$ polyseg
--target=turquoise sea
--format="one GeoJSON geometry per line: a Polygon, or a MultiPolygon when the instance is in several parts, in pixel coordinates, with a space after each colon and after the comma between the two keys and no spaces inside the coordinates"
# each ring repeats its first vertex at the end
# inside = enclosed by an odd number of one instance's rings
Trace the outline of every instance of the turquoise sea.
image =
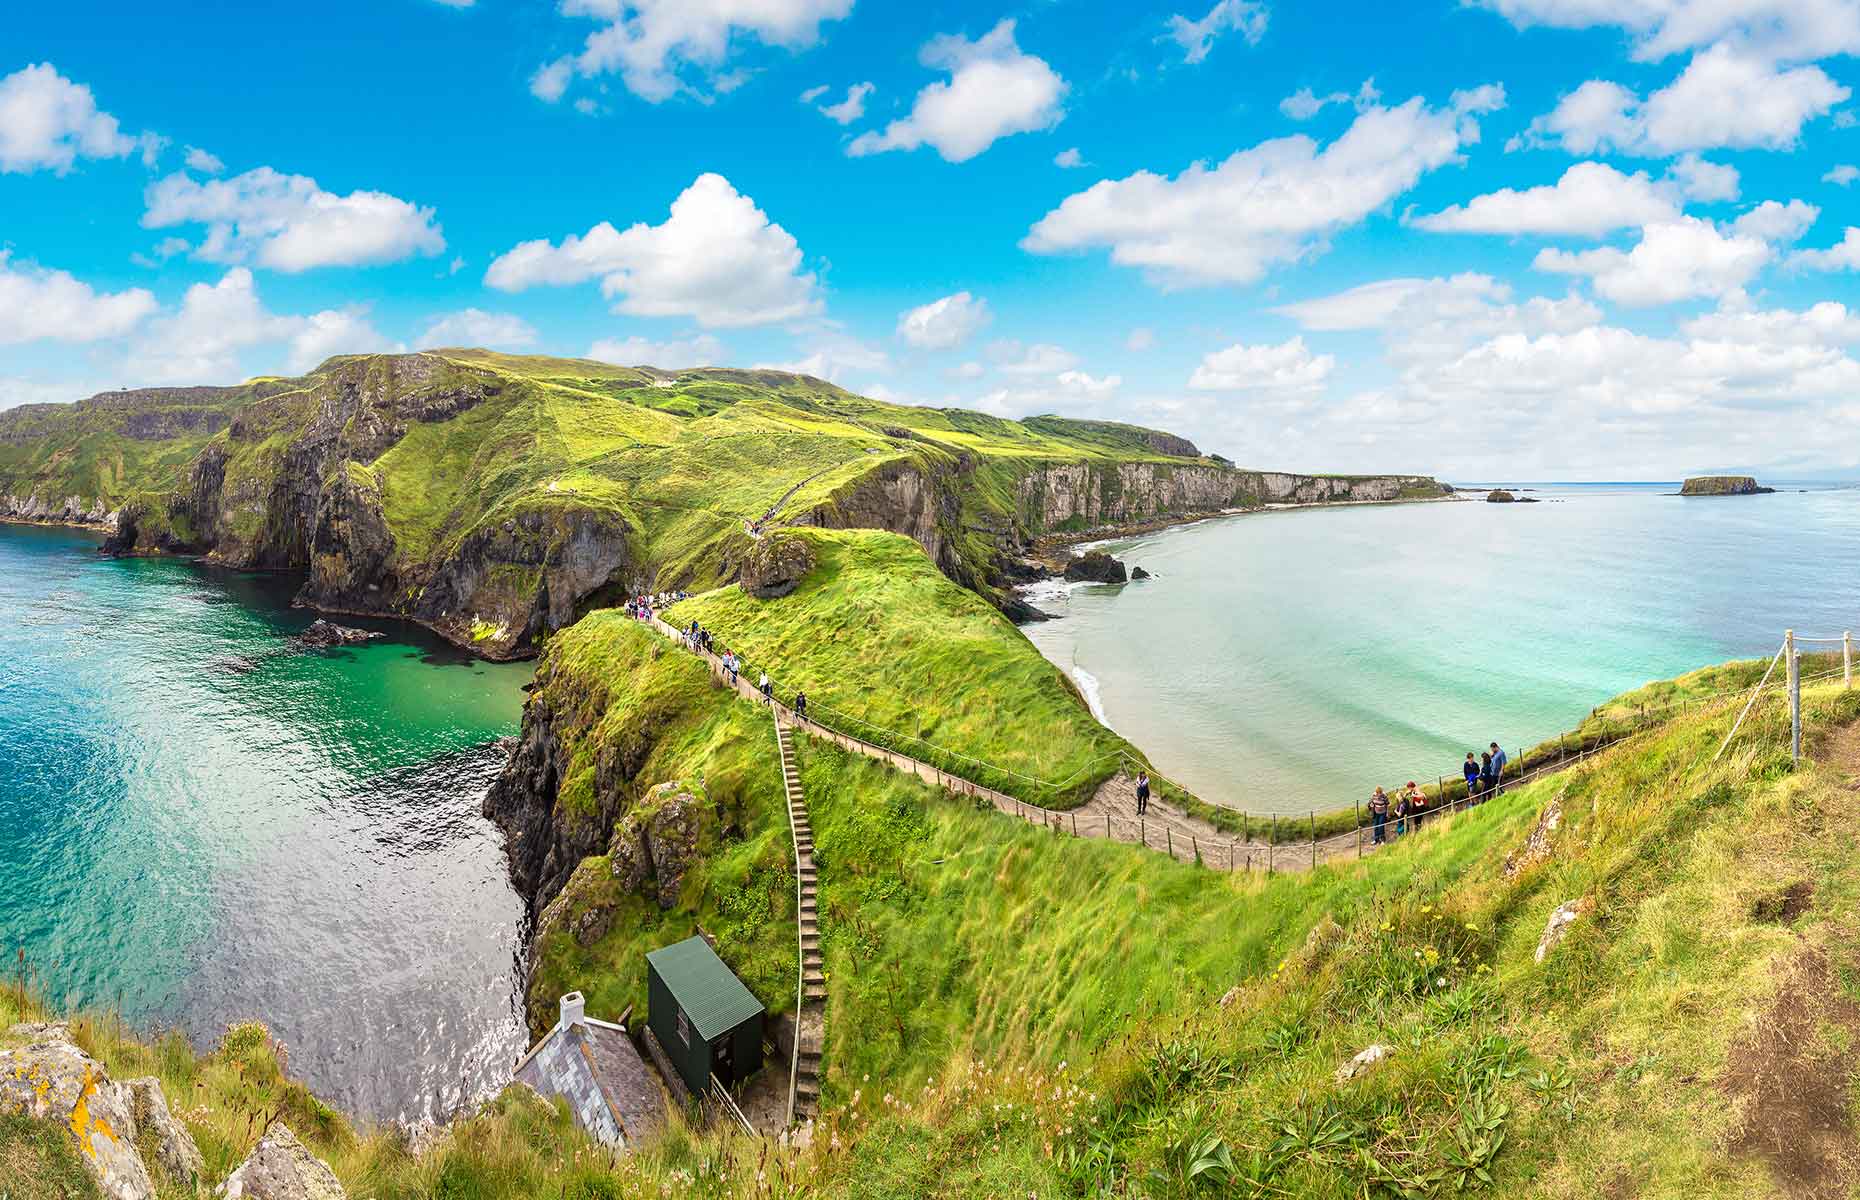
{"type": "Polygon", "coordinates": [[[1157,578],[1125,585],[1080,585],[1031,597],[1036,605],[1064,619],[1024,627],[1044,653],[1076,678],[1110,725],[1145,749],[1161,771],[1214,801],[1256,812],[1300,812],[1348,805],[1378,785],[1455,774],[1465,752],[1498,741],[1510,750],[1572,728],[1597,702],[1641,684],[1733,657],[1771,656],[1791,626],[1804,636],[1860,632],[1860,488],[1796,483],[1765,497],[1680,498],[1674,484],[1525,485],[1541,504],[1497,505],[1476,501],[1276,511],[1225,517],[1104,546],[1157,578]]]}
{"type": "Polygon", "coordinates": [[[517,731],[529,666],[474,663],[409,625],[377,624],[389,637],[358,648],[300,652],[286,642],[312,618],[287,606],[294,581],[205,569],[179,560],[107,560],[82,532],[0,525],[0,947],[8,976],[24,962],[47,994],[67,1004],[111,1004],[145,1031],[176,1026],[209,1047],[230,1021],[261,1017],[289,1047],[293,1070],[329,1100],[372,1117],[416,1120],[441,1114],[503,1080],[523,1044],[519,961],[523,907],[508,882],[500,835],[479,813],[480,800],[503,761],[493,740],[517,731]]]}

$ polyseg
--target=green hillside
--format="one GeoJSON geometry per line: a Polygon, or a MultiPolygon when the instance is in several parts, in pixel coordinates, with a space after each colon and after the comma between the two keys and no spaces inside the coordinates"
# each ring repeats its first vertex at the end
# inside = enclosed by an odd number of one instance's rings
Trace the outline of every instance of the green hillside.
{"type": "Polygon", "coordinates": [[[1043,417],[1019,423],[963,410],[907,407],[859,397],[816,379],[770,371],[696,370],[673,373],[461,349],[333,359],[303,378],[256,380],[236,389],[176,389],[112,394],[71,406],[37,406],[0,413],[0,517],[116,521],[115,549],[201,553],[231,565],[304,572],[303,600],[320,608],[410,617],[491,658],[533,655],[546,635],[628,590],[711,587],[730,580],[750,543],[744,525],[774,512],[777,523],[891,530],[916,539],[944,574],[1006,609],[1014,561],[1035,537],[1051,532],[1183,516],[1284,498],[1335,499],[1441,493],[1422,477],[1329,478],[1238,472],[1175,436],[1129,426],[1043,417]]]}
{"type": "MultiPolygon", "coordinates": [[[[802,739],[803,773],[817,832],[830,992],[827,1115],[804,1150],[683,1129],[619,1161],[589,1152],[565,1115],[509,1093],[418,1156],[393,1135],[353,1127],[284,1079],[263,1033],[239,1031],[204,1059],[173,1038],[149,1049],[106,1020],[80,1023],[79,1033],[116,1075],[157,1072],[218,1172],[237,1160],[257,1110],[281,1112],[358,1196],[390,1198],[577,1196],[1002,1196],[1812,1196],[1849,1194],[1856,1155],[1850,1049],[1860,1030],[1860,845],[1860,696],[1827,683],[1808,692],[1809,761],[1791,771],[1781,706],[1761,705],[1722,761],[1712,756],[1735,713],[1725,706],[1665,720],[1585,765],[1516,790],[1364,861],[1274,878],[1217,875],[1127,846],[1063,839],[937,795],[907,778],[802,739]],[[1534,954],[1552,909],[1577,900],[1584,911],[1540,964],[1534,954]],[[1351,1079],[1338,1069],[1373,1044],[1388,1056],[1351,1079]]],[[[627,621],[582,624],[544,663],[545,691],[574,677],[631,679],[646,696],[591,695],[581,715],[609,741],[655,729],[646,779],[710,763],[727,812],[667,921],[703,923],[753,979],[784,934],[791,894],[768,795],[746,782],[761,771],[767,720],[760,707],[705,686],[691,659],[627,621]],[[773,932],[733,938],[727,925],[759,905],[773,932]]],[[[595,1010],[634,993],[638,946],[621,924],[564,974],[612,969],[614,990],[589,992],[595,1010]]],[[[0,1125],[0,1161],[66,1163],[27,1126],[0,1125]]],[[[17,995],[0,1001],[0,1029],[24,1011],[17,995]]]]}

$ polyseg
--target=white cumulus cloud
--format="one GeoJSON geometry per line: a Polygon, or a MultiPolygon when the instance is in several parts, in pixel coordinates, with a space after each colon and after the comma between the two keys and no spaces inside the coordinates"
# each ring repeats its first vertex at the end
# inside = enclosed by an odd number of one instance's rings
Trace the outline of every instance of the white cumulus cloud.
{"type": "Polygon", "coordinates": [[[1216,166],[1196,162],[1172,179],[1146,170],[1119,180],[1106,180],[1069,197],[1035,224],[1021,245],[1036,254],[1108,247],[1115,263],[1141,268],[1155,281],[1168,286],[1255,282],[1274,266],[1321,253],[1330,234],[1358,223],[1413,186],[1428,172],[1458,160],[1464,147],[1477,141],[1479,132],[1473,115],[1503,106],[1503,90],[1492,86],[1456,94],[1448,107],[1431,108],[1418,97],[1396,107],[1370,106],[1357,116],[1349,129],[1326,147],[1303,134],[1271,140],[1233,154],[1216,166]]]}
{"type": "Polygon", "coordinates": [[[928,144],[949,162],[963,162],[977,156],[1002,137],[1051,128],[1064,117],[1063,102],[1069,86],[1044,60],[1021,51],[1015,39],[1015,20],[1003,20],[980,39],[971,41],[960,35],[940,35],[926,44],[919,57],[925,66],[949,71],[949,79],[928,85],[918,93],[910,115],[891,122],[881,131],[868,131],[851,141],[847,152],[856,156],[895,150],[913,150],[928,144]]]}
{"type": "Polygon", "coordinates": [[[323,190],[314,179],[261,167],[227,179],[199,182],[183,172],[168,176],[149,186],[142,226],[152,229],[204,224],[207,234],[194,253],[203,260],[229,264],[247,263],[291,273],[323,267],[372,265],[441,253],[446,243],[433,211],[382,192],[357,190],[342,196],[323,190]]]}
{"type": "Polygon", "coordinates": [[[852,11],[854,0],[562,0],[560,7],[564,16],[593,18],[602,24],[587,36],[580,52],[545,64],[531,78],[532,93],[551,103],[564,95],[576,75],[589,78],[617,72],[630,92],[655,104],[702,83],[723,92],[741,79],[725,69],[745,38],[788,49],[804,48],[818,42],[823,23],[844,18],[852,11]]]}
{"type": "Polygon", "coordinates": [[[990,315],[986,301],[975,297],[969,291],[961,291],[902,313],[897,324],[897,336],[908,344],[922,349],[939,350],[953,349],[963,344],[989,322],[990,315]]]}
{"type": "Polygon", "coordinates": [[[1521,144],[1558,144],[1574,155],[1611,151],[1653,157],[1714,148],[1790,149],[1798,142],[1803,126],[1848,99],[1851,93],[1815,65],[1786,68],[1720,44],[1696,54],[1679,78],[1644,99],[1622,84],[1591,79],[1563,98],[1552,112],[1533,120],[1521,144]]]}
{"type": "Polygon", "coordinates": [[[475,307],[437,317],[430,322],[415,341],[418,348],[451,347],[479,347],[503,349],[518,349],[534,346],[538,339],[537,331],[528,323],[515,315],[489,312],[475,307]]]}
{"type": "Polygon", "coordinates": [[[1821,177],[1823,182],[1834,184],[1843,187],[1851,186],[1856,180],[1860,180],[1860,168],[1850,164],[1838,164],[1821,177]]]}
{"type": "Polygon", "coordinates": [[[1167,22],[1167,36],[1182,49],[1185,62],[1191,64],[1202,62],[1209,54],[1215,41],[1226,32],[1237,32],[1251,45],[1257,45],[1266,32],[1269,16],[1267,6],[1257,0],[1218,0],[1200,20],[1193,20],[1181,15],[1172,15],[1167,22]]]}
{"type": "Polygon", "coordinates": [[[1678,52],[1726,42],[1758,57],[1801,60],[1860,53],[1860,8],[1850,0],[1466,0],[1500,13],[1520,28],[1539,25],[1570,29],[1618,27],[1636,38],[1635,57],[1651,62],[1678,52]]]}
{"type": "Polygon", "coordinates": [[[117,292],[100,292],[65,271],[14,263],[8,251],[0,248],[0,346],[43,340],[82,343],[117,337],[129,333],[156,311],[157,303],[151,292],[137,287],[117,292]]]}
{"type": "MultiPolygon", "coordinates": [[[[837,124],[848,125],[863,118],[865,111],[865,101],[876,89],[874,84],[867,81],[849,86],[844,100],[834,104],[818,105],[816,110],[837,124]]],[[[815,99],[819,98],[820,93],[810,90],[809,94],[815,99]]]]}
{"type": "Polygon", "coordinates": [[[215,284],[196,284],[186,291],[179,308],[149,323],[132,347],[127,369],[135,379],[157,383],[225,383],[244,377],[240,364],[242,353],[262,347],[282,348],[290,371],[304,372],[332,355],[400,349],[369,325],[365,307],[334,309],[303,316],[271,313],[262,302],[251,271],[240,266],[229,271],[215,284]]]}
{"type": "Polygon", "coordinates": [[[1789,262],[1791,266],[1807,270],[1827,272],[1840,271],[1860,271],[1860,227],[1849,226],[1845,230],[1842,241],[1826,249],[1800,251],[1791,256],[1789,262]]]}
{"type": "Polygon", "coordinates": [[[1064,348],[1050,343],[1037,343],[1026,345],[1014,340],[1003,340],[992,343],[988,348],[990,357],[996,361],[998,369],[1005,373],[1020,376],[1056,375],[1076,367],[1079,362],[1077,356],[1064,348]]]}
{"type": "Polygon", "coordinates": [[[635,335],[625,338],[600,339],[593,343],[585,357],[622,366],[651,366],[663,368],[680,368],[718,365],[726,361],[727,352],[723,344],[714,336],[702,334],[689,338],[665,340],[655,340],[635,335]]]}
{"type": "Polygon", "coordinates": [[[1205,391],[1296,393],[1319,390],[1337,366],[1335,356],[1327,354],[1313,354],[1300,335],[1283,343],[1257,345],[1237,344],[1205,355],[1191,376],[1188,387],[1205,391]]]}
{"type": "Polygon", "coordinates": [[[1627,175],[1603,163],[1585,162],[1572,165],[1555,184],[1520,190],[1507,188],[1414,220],[1413,225],[1429,232],[1599,236],[1612,230],[1644,225],[1679,215],[1673,189],[1660,184],[1643,172],[1627,175]]]}
{"type": "Polygon", "coordinates": [[[1541,271],[1590,277],[1598,294],[1625,306],[1644,307],[1703,297],[1721,297],[1740,290],[1774,259],[1770,243],[1752,234],[1721,230],[1712,223],[1695,217],[1686,216],[1645,226],[1639,243],[1627,251],[1609,247],[1575,253],[1546,248],[1537,255],[1533,265],[1541,271]]]}
{"type": "Polygon", "coordinates": [[[544,239],[521,243],[492,262],[484,279],[489,286],[508,292],[544,285],[563,286],[599,279],[616,312],[637,316],[690,316],[706,327],[750,326],[794,319],[820,311],[815,275],[802,270],[803,254],[794,238],[719,174],[702,174],[673,201],[667,220],[657,226],[638,222],[623,232],[603,221],[581,236],[568,236],[558,246],[544,239]]]}
{"type": "Polygon", "coordinates": [[[0,173],[27,173],[45,168],[64,175],[80,158],[101,159],[124,158],[139,149],[159,151],[159,140],[140,139],[124,134],[117,118],[99,109],[89,87],[66,78],[50,62],[30,65],[0,79],[0,173]]]}

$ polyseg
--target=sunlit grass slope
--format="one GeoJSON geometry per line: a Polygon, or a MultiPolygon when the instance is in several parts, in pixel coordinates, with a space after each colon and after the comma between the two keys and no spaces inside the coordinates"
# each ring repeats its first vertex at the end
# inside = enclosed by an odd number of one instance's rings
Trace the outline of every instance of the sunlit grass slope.
{"type": "MultiPolygon", "coordinates": [[[[1596,1196],[1756,1197],[1847,1194],[1854,1153],[1851,1047],[1860,1036],[1860,811],[1860,697],[1821,683],[1808,692],[1809,761],[1791,771],[1781,705],[1762,704],[1723,760],[1712,761],[1733,711],[1684,712],[1567,772],[1516,790],[1362,862],[1297,875],[1229,878],[1135,849],[1061,838],[964,805],[802,738],[799,753],[817,832],[829,983],[828,1114],[805,1151],[682,1132],[615,1164],[586,1147],[560,1114],[509,1095],[417,1160],[394,1138],[352,1128],[280,1079],[261,1036],[243,1032],[202,1060],[171,1038],[150,1049],[95,1021],[83,1033],[120,1075],[160,1072],[217,1171],[234,1160],[253,1114],[279,1108],[360,1197],[410,1197],[817,1196],[1596,1196]],[[1589,908],[1541,965],[1533,955],[1551,910],[1575,900],[1589,908]],[[1337,1069],[1371,1044],[1390,1053],[1355,1079],[1337,1069]]],[[[683,714],[665,723],[667,764],[715,755],[714,736],[740,720],[743,743],[768,741],[758,708],[698,686],[673,649],[654,659],[642,631],[620,624],[579,649],[575,671],[623,671],[648,693],[675,692],[683,714]]],[[[748,853],[708,875],[718,896],[752,869],[748,853]]],[[[608,693],[589,709],[627,726],[608,693]]],[[[604,962],[634,970],[631,949],[604,962]]]]}
{"type": "Polygon", "coordinates": [[[804,688],[815,713],[846,732],[896,748],[1032,802],[1055,806],[1074,805],[1122,766],[1120,755],[1137,752],[1096,720],[1069,680],[995,609],[945,578],[910,539],[877,531],[792,530],[782,535],[806,541],[817,563],[794,593],[774,600],[757,599],[731,585],[671,607],[666,618],[680,627],[695,619],[757,671],[766,667],[783,697],[804,688]]]}

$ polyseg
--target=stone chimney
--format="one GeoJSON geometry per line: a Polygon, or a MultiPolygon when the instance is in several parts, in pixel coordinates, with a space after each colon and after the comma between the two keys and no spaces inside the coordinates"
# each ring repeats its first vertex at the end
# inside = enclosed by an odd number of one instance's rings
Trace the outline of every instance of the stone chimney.
{"type": "Polygon", "coordinates": [[[560,1000],[560,1016],[558,1029],[566,1030],[576,1024],[585,1024],[585,1003],[583,995],[577,991],[562,996],[560,1000]]]}

